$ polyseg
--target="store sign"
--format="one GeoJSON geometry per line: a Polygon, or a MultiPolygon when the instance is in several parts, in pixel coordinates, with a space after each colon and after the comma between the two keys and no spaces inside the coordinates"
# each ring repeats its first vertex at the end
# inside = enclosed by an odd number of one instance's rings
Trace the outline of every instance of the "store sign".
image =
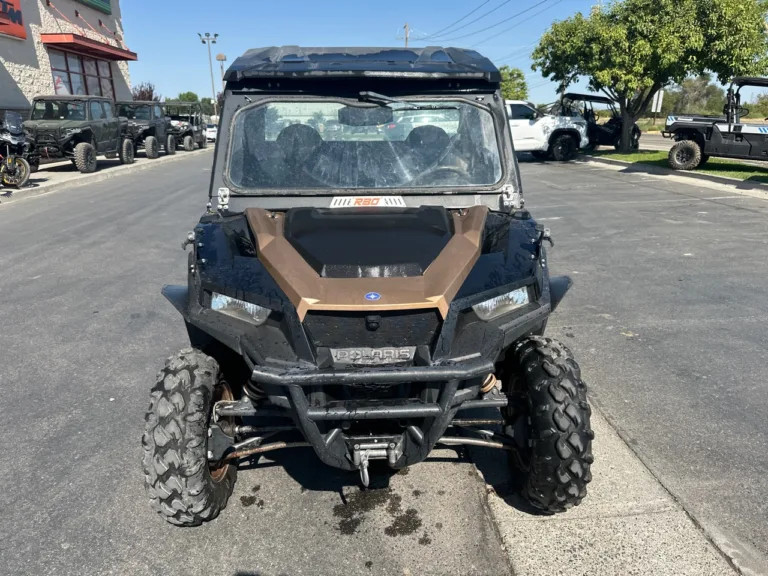
{"type": "Polygon", "coordinates": [[[112,14],[110,0],[76,0],[79,2],[102,12],[106,14],[112,14]]]}
{"type": "Polygon", "coordinates": [[[26,40],[27,36],[21,10],[21,0],[0,0],[0,34],[26,40]]]}

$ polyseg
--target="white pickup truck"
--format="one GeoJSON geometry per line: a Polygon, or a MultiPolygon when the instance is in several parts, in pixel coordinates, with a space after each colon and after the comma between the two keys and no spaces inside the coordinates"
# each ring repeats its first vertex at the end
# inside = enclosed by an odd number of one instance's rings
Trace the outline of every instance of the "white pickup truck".
{"type": "Polygon", "coordinates": [[[534,105],[528,102],[515,100],[506,100],[505,103],[516,152],[531,152],[535,158],[542,160],[552,158],[558,161],[565,161],[572,160],[576,155],[579,149],[587,147],[589,143],[586,120],[574,110],[569,109],[568,115],[556,115],[542,113],[536,109],[534,105]]]}

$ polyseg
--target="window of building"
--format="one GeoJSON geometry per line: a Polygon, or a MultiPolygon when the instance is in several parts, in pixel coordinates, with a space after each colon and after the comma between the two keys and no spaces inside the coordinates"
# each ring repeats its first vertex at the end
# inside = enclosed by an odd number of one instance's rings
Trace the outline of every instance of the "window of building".
{"type": "Polygon", "coordinates": [[[114,86],[111,67],[109,62],[102,60],[98,60],[72,53],[55,50],[49,50],[49,56],[51,64],[56,94],[65,95],[90,95],[105,96],[114,99],[114,86]]]}

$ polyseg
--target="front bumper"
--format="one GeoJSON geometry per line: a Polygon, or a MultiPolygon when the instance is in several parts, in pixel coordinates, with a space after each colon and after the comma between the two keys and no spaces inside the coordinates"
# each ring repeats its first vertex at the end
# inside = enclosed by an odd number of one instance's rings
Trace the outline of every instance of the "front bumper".
{"type": "Polygon", "coordinates": [[[354,446],[366,445],[357,433],[361,425],[372,425],[378,431],[377,440],[390,448],[375,453],[386,459],[393,468],[401,468],[424,460],[461,410],[506,407],[506,397],[495,387],[483,395],[481,388],[485,379],[496,371],[495,363],[506,348],[524,335],[542,331],[551,307],[550,285],[548,281],[538,301],[522,313],[474,328],[455,311],[444,322],[453,324],[451,342],[438,342],[433,353],[416,354],[412,365],[339,367],[322,363],[318,354],[315,361],[299,358],[289,362],[268,357],[265,347],[281,337],[278,328],[257,337],[243,332],[242,323],[200,306],[193,287],[165,286],[162,292],[183,315],[188,324],[221,342],[241,354],[250,369],[251,383],[248,387],[266,395],[267,403],[253,405],[247,397],[220,410],[217,415],[259,419],[266,412],[290,418],[324,463],[345,470],[361,468],[354,446]],[[442,358],[439,348],[446,346],[442,358]]]}

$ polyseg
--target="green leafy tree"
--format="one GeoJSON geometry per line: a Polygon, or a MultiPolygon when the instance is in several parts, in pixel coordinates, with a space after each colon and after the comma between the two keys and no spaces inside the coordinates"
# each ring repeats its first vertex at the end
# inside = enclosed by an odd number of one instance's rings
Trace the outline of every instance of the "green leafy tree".
{"type": "Polygon", "coordinates": [[[678,85],[673,86],[665,91],[662,109],[662,114],[721,114],[726,100],[725,90],[713,82],[711,74],[705,73],[698,76],[685,79],[678,85]]]}
{"type": "Polygon", "coordinates": [[[527,100],[528,96],[528,88],[523,71],[518,68],[515,68],[505,65],[499,68],[502,78],[501,87],[503,98],[509,100],[527,100]]]}
{"type": "Polygon", "coordinates": [[[631,129],[636,120],[645,113],[657,91],[672,83],[681,83],[689,76],[712,72],[723,80],[733,76],[765,73],[768,62],[765,18],[768,13],[768,0],[617,0],[602,9],[596,9],[586,16],[580,13],[553,25],[543,36],[533,54],[533,69],[541,71],[542,75],[560,83],[563,89],[580,77],[587,77],[591,91],[602,91],[617,102],[624,122],[621,144],[623,150],[629,150],[631,129]]]}
{"type": "Polygon", "coordinates": [[[197,94],[193,92],[189,91],[187,92],[183,92],[178,95],[177,100],[183,102],[198,102],[199,98],[197,94]]]}
{"type": "Polygon", "coordinates": [[[214,115],[215,113],[213,102],[211,98],[205,97],[200,100],[202,110],[204,115],[214,115]]]}

